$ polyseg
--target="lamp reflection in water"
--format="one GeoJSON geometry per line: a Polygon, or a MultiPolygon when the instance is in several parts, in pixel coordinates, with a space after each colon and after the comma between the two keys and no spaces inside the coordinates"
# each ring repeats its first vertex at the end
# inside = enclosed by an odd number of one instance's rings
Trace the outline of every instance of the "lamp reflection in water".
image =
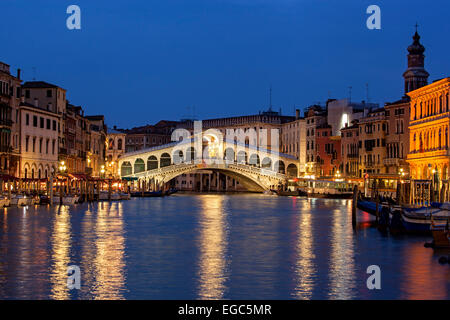
{"type": "Polygon", "coordinates": [[[228,262],[226,258],[228,242],[226,213],[224,209],[224,201],[225,197],[218,195],[206,195],[201,197],[202,205],[201,203],[199,248],[200,253],[199,260],[199,299],[222,299],[224,294],[227,269],[228,262]]]}
{"type": "Polygon", "coordinates": [[[71,226],[69,208],[68,206],[60,206],[54,217],[53,227],[51,237],[51,271],[50,275],[51,291],[50,297],[57,300],[68,299],[70,296],[67,284],[67,269],[70,264],[71,226]]]}
{"type": "Polygon", "coordinates": [[[299,219],[298,224],[298,239],[296,248],[297,256],[295,267],[295,273],[297,281],[294,291],[293,296],[298,299],[311,299],[314,287],[314,282],[317,276],[317,269],[314,264],[315,256],[313,246],[313,237],[312,222],[311,205],[310,201],[304,201],[304,205],[301,214],[297,215],[299,219]]]}
{"type": "Polygon", "coordinates": [[[331,254],[329,264],[330,286],[329,298],[334,299],[349,299],[353,298],[352,292],[355,286],[355,273],[354,250],[353,234],[351,228],[351,200],[339,200],[342,201],[346,201],[345,206],[342,206],[343,210],[337,209],[332,210],[333,219],[332,217],[331,240],[331,254]]]}
{"type": "Polygon", "coordinates": [[[125,277],[124,273],[125,263],[124,258],[125,244],[124,233],[123,210],[123,204],[120,202],[98,202],[97,217],[95,224],[96,236],[94,245],[96,253],[93,263],[95,283],[93,287],[94,299],[124,299],[123,293],[125,288],[125,277]]]}

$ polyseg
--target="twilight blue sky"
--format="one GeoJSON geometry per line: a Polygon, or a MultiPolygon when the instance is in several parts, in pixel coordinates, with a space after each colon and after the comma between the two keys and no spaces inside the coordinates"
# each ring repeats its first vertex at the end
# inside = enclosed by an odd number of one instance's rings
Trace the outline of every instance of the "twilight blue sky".
{"type": "Polygon", "coordinates": [[[84,106],[87,114],[105,114],[109,126],[131,127],[155,122],[161,119],[178,119],[192,115],[193,105],[197,119],[257,113],[260,109],[266,109],[269,102],[269,86],[273,86],[273,105],[277,110],[281,107],[284,114],[292,114],[295,106],[303,108],[313,103],[324,102],[329,97],[346,99],[351,85],[353,100],[363,100],[366,96],[365,84],[369,83],[369,101],[382,103],[400,98],[403,93],[402,74],[406,68],[406,47],[411,43],[416,21],[426,49],[426,67],[430,75],[430,81],[450,75],[450,24],[449,16],[450,4],[448,0],[370,0],[120,0],[114,1],[94,0],[0,0],[0,39],[1,43],[0,60],[11,65],[13,72],[21,67],[24,80],[36,79],[56,84],[68,90],[68,98],[71,103],[84,106]],[[66,7],[72,4],[80,5],[82,13],[82,31],[71,31],[66,28],[66,7]],[[366,26],[366,7],[374,3],[381,7],[382,30],[368,30],[366,26]]]}

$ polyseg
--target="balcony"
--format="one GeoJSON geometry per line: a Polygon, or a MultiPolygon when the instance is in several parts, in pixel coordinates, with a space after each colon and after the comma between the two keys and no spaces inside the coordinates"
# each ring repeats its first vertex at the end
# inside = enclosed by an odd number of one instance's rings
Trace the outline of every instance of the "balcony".
{"type": "Polygon", "coordinates": [[[13,123],[12,120],[0,120],[0,126],[7,126],[11,127],[13,123]]]}
{"type": "Polygon", "coordinates": [[[400,159],[398,158],[386,158],[383,160],[383,164],[387,166],[399,166],[400,162],[400,159]]]}
{"type": "Polygon", "coordinates": [[[11,146],[0,146],[0,152],[3,153],[12,153],[12,149],[13,150],[11,146]]]}

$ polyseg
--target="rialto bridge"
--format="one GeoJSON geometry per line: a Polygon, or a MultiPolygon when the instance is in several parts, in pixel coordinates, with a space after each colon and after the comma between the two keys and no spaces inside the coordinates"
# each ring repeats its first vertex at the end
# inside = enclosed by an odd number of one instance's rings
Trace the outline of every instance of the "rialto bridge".
{"type": "Polygon", "coordinates": [[[136,180],[139,186],[144,185],[147,190],[160,190],[167,183],[179,175],[212,170],[222,173],[236,180],[250,191],[262,191],[276,188],[286,182],[289,177],[294,178],[298,176],[298,161],[295,157],[266,149],[257,148],[247,144],[242,144],[235,141],[229,141],[225,140],[219,143],[217,139],[204,137],[200,143],[194,139],[180,142],[176,142],[152,148],[126,153],[119,159],[118,168],[122,178],[136,180]]]}

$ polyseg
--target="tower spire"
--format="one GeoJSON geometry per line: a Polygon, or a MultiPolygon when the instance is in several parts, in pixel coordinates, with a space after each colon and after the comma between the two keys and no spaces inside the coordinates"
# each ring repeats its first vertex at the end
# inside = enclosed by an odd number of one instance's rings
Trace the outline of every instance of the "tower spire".
{"type": "Polygon", "coordinates": [[[408,52],[407,59],[408,57],[408,66],[407,70],[403,74],[405,85],[405,94],[411,91],[415,90],[428,84],[429,73],[425,70],[424,65],[425,54],[424,56],[425,47],[420,43],[420,36],[418,33],[418,23],[416,23],[415,28],[415,33],[412,38],[413,38],[413,43],[407,48],[408,52]]]}

